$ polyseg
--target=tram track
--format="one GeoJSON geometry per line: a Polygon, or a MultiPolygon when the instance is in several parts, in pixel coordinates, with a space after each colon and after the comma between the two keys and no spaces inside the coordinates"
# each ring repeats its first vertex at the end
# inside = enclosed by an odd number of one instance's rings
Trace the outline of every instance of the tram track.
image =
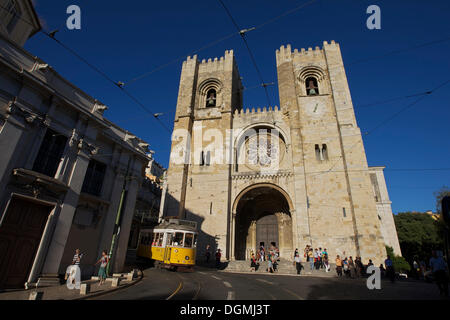
{"type": "Polygon", "coordinates": [[[200,281],[193,279],[186,279],[180,275],[176,273],[174,274],[178,277],[180,281],[178,286],[175,290],[170,296],[165,299],[168,300],[174,300],[179,297],[180,297],[185,300],[197,300],[201,291],[202,286],[200,281]],[[194,283],[193,287],[194,288],[190,289],[189,288],[194,283]],[[192,296],[189,298],[184,296],[192,296]],[[191,289],[191,292],[187,291],[191,289]]]}

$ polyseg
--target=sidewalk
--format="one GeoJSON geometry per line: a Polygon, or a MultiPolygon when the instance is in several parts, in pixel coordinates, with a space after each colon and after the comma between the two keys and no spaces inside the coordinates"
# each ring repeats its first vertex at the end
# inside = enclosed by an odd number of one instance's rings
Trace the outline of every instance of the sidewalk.
{"type": "Polygon", "coordinates": [[[112,286],[112,278],[108,278],[104,284],[100,286],[98,280],[92,280],[82,281],[82,284],[90,284],[90,293],[82,296],[79,289],[68,290],[66,284],[52,287],[35,288],[27,290],[21,290],[0,292],[0,300],[29,300],[30,296],[33,292],[37,292],[39,296],[38,300],[83,300],[98,296],[118,290],[123,289],[135,284],[141,280],[143,276],[142,272],[138,271],[133,280],[130,281],[126,279],[126,274],[124,274],[120,277],[119,286],[115,287],[112,286]]]}

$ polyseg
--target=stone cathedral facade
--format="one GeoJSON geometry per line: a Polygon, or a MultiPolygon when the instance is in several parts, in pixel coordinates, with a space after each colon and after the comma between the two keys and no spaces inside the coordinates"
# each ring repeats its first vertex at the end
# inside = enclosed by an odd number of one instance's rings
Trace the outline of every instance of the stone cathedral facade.
{"type": "Polygon", "coordinates": [[[226,51],[224,57],[199,61],[196,55],[183,62],[172,141],[171,158],[167,178],[162,215],[197,221],[199,225],[198,256],[201,257],[207,244],[222,250],[222,257],[231,260],[248,259],[251,251],[262,245],[268,247],[273,241],[280,249],[281,257],[292,259],[295,248],[302,251],[306,244],[327,249],[332,259],[337,255],[361,256],[365,263],[370,259],[379,264],[386,258],[385,245],[392,246],[397,254],[401,254],[382,167],[368,167],[360,129],[357,124],[339,45],[332,41],[323,43],[323,48],[292,50],[290,45],[282,46],[276,53],[280,106],[248,109],[243,109],[242,100],[243,87],[232,50],[226,51]]]}

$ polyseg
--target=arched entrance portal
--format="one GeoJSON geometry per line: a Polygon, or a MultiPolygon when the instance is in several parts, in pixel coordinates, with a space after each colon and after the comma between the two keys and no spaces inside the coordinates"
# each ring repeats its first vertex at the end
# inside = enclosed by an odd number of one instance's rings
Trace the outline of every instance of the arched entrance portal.
{"type": "Polygon", "coordinates": [[[293,238],[292,221],[290,213],[288,201],[285,195],[275,188],[268,186],[262,186],[251,189],[243,194],[238,201],[236,208],[235,233],[235,249],[234,251],[236,260],[245,260],[249,259],[251,251],[255,252],[260,245],[264,245],[267,250],[273,241],[279,248],[281,257],[289,259],[293,249],[293,238]]]}

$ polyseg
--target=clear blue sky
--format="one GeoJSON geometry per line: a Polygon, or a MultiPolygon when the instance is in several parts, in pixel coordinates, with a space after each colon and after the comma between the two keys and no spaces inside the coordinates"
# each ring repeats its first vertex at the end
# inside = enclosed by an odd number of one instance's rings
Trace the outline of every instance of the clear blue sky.
{"type": "MultiPolygon", "coordinates": [[[[358,123],[363,132],[371,129],[412,102],[415,98],[397,100],[390,103],[362,107],[379,101],[429,90],[450,79],[450,40],[360,63],[353,62],[425,43],[450,37],[450,1],[390,0],[379,1],[349,0],[318,0],[312,4],[248,34],[247,38],[266,82],[276,82],[275,50],[284,44],[290,43],[293,48],[321,47],[324,40],[340,43],[358,123]],[[366,25],[366,9],[372,3],[381,7],[381,30],[367,30],[366,25]]],[[[186,56],[195,50],[235,31],[233,24],[217,0],[177,1],[98,0],[94,1],[36,0],[36,8],[46,30],[60,29],[56,37],[116,80],[125,82],[180,57],[186,56]],[[66,8],[73,3],[79,5],[82,12],[82,29],[71,31],[65,28],[66,8]]],[[[363,139],[370,166],[385,165],[389,169],[426,168],[450,168],[450,108],[450,85],[446,85],[363,139]]],[[[27,43],[26,49],[45,60],[62,75],[86,92],[110,107],[105,114],[107,118],[149,142],[159,162],[167,167],[170,149],[170,134],[119,90],[43,34],[38,34],[27,43]]],[[[433,192],[443,185],[450,185],[450,171],[386,171],[385,174],[394,212],[413,210],[436,210],[433,192]]],[[[183,59],[125,87],[153,112],[163,112],[162,120],[172,129],[182,60],[183,59]]],[[[308,1],[302,0],[224,0],[240,27],[247,28],[261,24],[308,1]]],[[[198,53],[200,59],[219,57],[228,49],[234,50],[244,86],[253,87],[260,82],[246,50],[238,35],[198,53]]],[[[244,91],[244,107],[255,107],[267,105],[264,90],[258,88],[244,91]]],[[[272,104],[279,104],[277,85],[269,88],[272,104]]]]}

